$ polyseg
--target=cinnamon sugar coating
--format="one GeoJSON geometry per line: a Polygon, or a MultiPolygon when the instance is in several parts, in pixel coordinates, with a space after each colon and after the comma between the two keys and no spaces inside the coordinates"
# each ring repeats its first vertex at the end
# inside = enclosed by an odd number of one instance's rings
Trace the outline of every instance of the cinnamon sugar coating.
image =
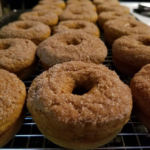
{"type": "Polygon", "coordinates": [[[150,35],[150,27],[147,25],[143,23],[136,20],[123,20],[117,19],[119,20],[113,20],[107,21],[104,25],[103,30],[104,28],[104,34],[106,41],[109,45],[112,45],[115,40],[125,35],[140,34],[146,35],[150,35]]]}
{"type": "Polygon", "coordinates": [[[62,14],[61,14],[59,19],[61,20],[59,21],[72,20],[86,20],[91,22],[96,23],[96,22],[98,18],[98,17],[97,13],[89,9],[82,7],[82,10],[79,6],[79,9],[78,7],[74,7],[70,9],[69,8],[63,11],[62,14]]]}
{"type": "Polygon", "coordinates": [[[93,35],[97,37],[101,36],[100,35],[100,32],[97,26],[94,24],[90,22],[82,20],[70,20],[66,21],[63,21],[58,24],[59,25],[55,27],[54,32],[53,34],[62,33],[62,32],[71,31],[78,31],[85,32],[91,35],[93,35]]]}
{"type": "MultiPolygon", "coordinates": [[[[2,69],[0,69],[0,135],[3,135],[4,132],[5,134],[17,120],[21,115],[24,105],[26,96],[26,90],[25,86],[23,82],[17,78],[17,76],[2,69]]],[[[0,139],[0,146],[3,146],[3,139],[4,138],[0,139]]],[[[11,136],[12,133],[11,132],[9,136],[8,134],[8,139],[10,135],[11,136]]],[[[5,140],[4,142],[6,142],[5,140]]]]}
{"type": "Polygon", "coordinates": [[[136,73],[145,65],[150,63],[150,35],[130,35],[128,36],[124,36],[116,40],[113,45],[113,58],[115,66],[122,72],[127,75],[132,76],[136,73]]]}
{"type": "Polygon", "coordinates": [[[98,5],[105,4],[110,5],[115,4],[119,4],[119,1],[117,0],[93,0],[93,3],[97,6],[98,5]]]}
{"type": "Polygon", "coordinates": [[[113,11],[109,11],[107,12],[103,12],[99,14],[98,19],[98,24],[102,30],[104,25],[107,21],[112,20],[118,19],[125,20],[135,20],[135,17],[129,14],[128,14],[121,12],[113,11]]]}
{"type": "Polygon", "coordinates": [[[131,81],[130,86],[132,91],[134,103],[134,111],[138,119],[149,129],[150,129],[150,83],[150,64],[148,64],[142,68],[134,77],[131,81]]]}
{"type": "Polygon", "coordinates": [[[88,149],[97,147],[107,143],[114,138],[124,125],[129,119],[131,113],[132,105],[132,98],[131,93],[129,87],[122,82],[119,78],[115,72],[111,71],[106,67],[102,65],[97,65],[95,64],[76,61],[72,62],[68,62],[56,65],[43,73],[34,80],[29,90],[27,102],[27,106],[35,121],[41,132],[49,139],[59,145],[72,149],[76,148],[81,149],[88,149]],[[88,91],[82,95],[74,94],[73,92],[75,88],[84,89],[88,91]]]}
{"type": "Polygon", "coordinates": [[[39,11],[52,12],[58,15],[60,15],[62,13],[62,9],[56,6],[52,5],[35,5],[37,6],[33,7],[32,11],[39,11]]]}
{"type": "Polygon", "coordinates": [[[32,41],[36,44],[38,45],[41,42],[50,36],[51,31],[49,27],[46,25],[40,22],[32,21],[14,21],[16,22],[9,23],[9,24],[5,26],[0,29],[0,38],[21,38],[28,39],[32,41]]]}
{"type": "Polygon", "coordinates": [[[55,13],[51,12],[43,11],[33,11],[31,12],[27,12],[23,13],[19,16],[19,20],[28,20],[41,22],[49,26],[52,26],[57,24],[58,22],[58,17],[55,13]]]}
{"type": "Polygon", "coordinates": [[[37,49],[37,54],[39,57],[41,62],[47,66],[47,68],[51,67],[56,64],[69,61],[79,61],[90,62],[98,64],[103,62],[104,61],[107,54],[107,49],[103,42],[98,38],[90,35],[83,32],[76,31],[72,31],[70,32],[66,32],[58,34],[56,34],[53,36],[47,39],[40,44],[37,49]]]}

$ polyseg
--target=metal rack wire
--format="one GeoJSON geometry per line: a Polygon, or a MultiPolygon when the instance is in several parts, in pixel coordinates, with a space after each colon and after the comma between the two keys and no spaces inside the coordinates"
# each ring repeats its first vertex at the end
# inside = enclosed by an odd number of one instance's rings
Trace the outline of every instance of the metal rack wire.
{"type": "MultiPolygon", "coordinates": [[[[133,112],[128,123],[124,126],[122,130],[117,136],[117,137],[110,142],[102,147],[95,149],[96,150],[146,150],[150,150],[150,132],[145,126],[140,123],[134,115],[133,112]]],[[[29,112],[27,112],[26,115],[22,128],[20,130],[9,143],[2,148],[3,149],[15,149],[42,150],[62,150],[65,148],[59,147],[61,146],[56,145],[45,138],[38,129],[36,125],[29,112]]],[[[111,47],[110,49],[108,46],[108,54],[104,64],[106,66],[110,68],[108,69],[115,70],[120,77],[121,80],[127,84],[129,84],[130,80],[130,78],[126,77],[116,70],[113,64],[111,47]]],[[[1,19],[0,23],[0,27],[17,18],[22,11],[18,11],[20,12],[15,12],[10,15],[5,17],[1,19]]],[[[40,63],[35,73],[28,80],[24,81],[27,89],[27,91],[34,78],[43,72],[40,63]]],[[[104,42],[105,40],[103,35],[101,32],[101,38],[104,42]]]]}

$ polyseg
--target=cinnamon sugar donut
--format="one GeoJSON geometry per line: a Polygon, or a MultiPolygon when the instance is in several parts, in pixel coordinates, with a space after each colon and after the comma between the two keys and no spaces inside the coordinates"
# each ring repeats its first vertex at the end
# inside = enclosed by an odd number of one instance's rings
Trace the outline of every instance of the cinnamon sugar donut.
{"type": "Polygon", "coordinates": [[[111,5],[114,4],[119,4],[119,1],[117,0],[93,0],[93,3],[97,6],[103,4],[111,5]]]}
{"type": "Polygon", "coordinates": [[[9,24],[5,26],[0,29],[0,38],[21,38],[28,39],[32,41],[37,45],[44,40],[49,37],[51,32],[50,28],[46,25],[40,22],[32,21],[14,21],[16,22],[9,23],[9,24]]]}
{"type": "Polygon", "coordinates": [[[52,5],[35,5],[37,6],[33,7],[32,11],[40,11],[51,12],[56,14],[59,15],[62,13],[62,9],[56,6],[52,5]]]}
{"type": "Polygon", "coordinates": [[[65,2],[62,0],[42,0],[38,2],[40,3],[38,4],[45,5],[56,6],[62,9],[66,8],[65,7],[65,2]]]}
{"type": "Polygon", "coordinates": [[[100,13],[109,11],[122,12],[128,14],[129,14],[130,11],[128,7],[116,4],[109,5],[107,4],[101,4],[103,5],[98,5],[97,7],[97,11],[99,15],[100,13]]]}
{"type": "Polygon", "coordinates": [[[24,39],[19,39],[13,38],[9,39],[9,38],[7,39],[0,39],[0,68],[7,70],[10,72],[15,73],[19,78],[23,80],[29,77],[35,70],[37,65],[36,50],[36,45],[32,42],[30,40],[24,39]]]}
{"type": "Polygon", "coordinates": [[[140,34],[150,35],[150,27],[147,25],[143,23],[136,20],[123,20],[117,19],[119,20],[113,20],[107,21],[104,25],[103,30],[104,28],[104,34],[106,42],[110,45],[112,45],[115,40],[125,35],[140,34]]]}
{"type": "Polygon", "coordinates": [[[13,74],[8,72],[8,71],[1,69],[0,70],[0,147],[2,147],[11,140],[14,136],[19,130],[23,123],[25,113],[23,109],[25,103],[26,95],[26,89],[24,83],[16,77],[17,76],[13,74]]]}
{"type": "Polygon", "coordinates": [[[135,17],[129,14],[126,14],[122,12],[118,12],[112,11],[113,12],[109,11],[111,12],[103,12],[99,14],[98,19],[98,24],[101,29],[103,29],[104,24],[108,21],[111,20],[119,19],[124,20],[135,20],[135,17]]]}
{"type": "Polygon", "coordinates": [[[59,19],[62,21],[69,20],[86,20],[91,22],[96,23],[96,22],[98,18],[98,17],[97,13],[89,9],[81,7],[83,8],[81,9],[82,8],[77,8],[67,9],[62,12],[62,14],[61,14],[59,19]]]}
{"type": "Polygon", "coordinates": [[[135,77],[131,80],[130,87],[132,92],[134,105],[134,111],[138,119],[149,129],[150,129],[150,91],[149,93],[150,89],[150,64],[149,64],[145,66],[134,76],[135,77]]]}
{"type": "Polygon", "coordinates": [[[150,63],[150,35],[131,35],[129,36],[124,36],[116,40],[113,45],[113,59],[114,63],[118,70],[119,70],[124,74],[129,75],[127,76],[132,76],[136,73],[145,65],[149,63],[150,63]]]}
{"type": "Polygon", "coordinates": [[[107,68],[105,66],[82,62],[78,62],[68,62],[56,65],[43,73],[34,80],[29,90],[27,102],[27,106],[33,118],[41,132],[51,141],[59,145],[69,149],[92,149],[98,147],[107,143],[113,139],[120,131],[125,123],[129,120],[131,112],[132,106],[132,98],[131,93],[129,87],[122,82],[119,78],[115,72],[111,71],[107,68]]]}
{"type": "Polygon", "coordinates": [[[49,26],[53,26],[57,24],[58,22],[58,17],[55,13],[51,12],[39,11],[31,11],[33,12],[28,12],[22,13],[19,17],[20,20],[28,20],[41,22],[49,26]]]}
{"type": "Polygon", "coordinates": [[[96,64],[103,63],[107,54],[107,50],[103,42],[98,38],[91,35],[87,34],[83,32],[75,31],[76,32],[70,31],[72,32],[66,32],[58,34],[56,34],[53,36],[47,39],[40,44],[37,49],[37,54],[39,57],[41,62],[44,69],[47,69],[51,67],[56,64],[68,61],[74,61],[72,60],[80,61],[96,63],[96,64]]]}
{"type": "Polygon", "coordinates": [[[53,34],[62,33],[62,32],[71,31],[81,31],[81,32],[83,31],[87,33],[95,36],[98,37],[100,36],[100,32],[97,26],[94,24],[90,22],[81,20],[71,20],[67,21],[63,21],[58,24],[59,25],[55,27],[54,32],[53,34]]]}

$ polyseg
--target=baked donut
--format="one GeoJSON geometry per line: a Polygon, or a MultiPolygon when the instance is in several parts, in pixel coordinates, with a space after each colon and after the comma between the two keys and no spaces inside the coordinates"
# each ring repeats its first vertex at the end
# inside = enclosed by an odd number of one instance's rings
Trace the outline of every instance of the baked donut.
{"type": "Polygon", "coordinates": [[[89,9],[85,8],[82,7],[82,9],[77,7],[77,8],[75,7],[71,9],[67,9],[63,11],[59,18],[61,20],[59,21],[72,20],[86,20],[91,22],[96,23],[96,22],[98,18],[98,17],[97,13],[89,9]]]}
{"type": "Polygon", "coordinates": [[[120,131],[125,123],[129,120],[131,112],[132,106],[132,98],[131,93],[129,87],[122,82],[119,78],[116,73],[110,70],[106,67],[102,65],[99,65],[77,61],[73,62],[67,62],[60,64],[56,65],[43,73],[34,80],[29,90],[27,102],[27,106],[36,124],[41,132],[51,141],[59,145],[69,149],[92,149],[98,147],[107,143],[113,139],[120,131]]]}
{"type": "Polygon", "coordinates": [[[132,92],[133,98],[134,109],[133,109],[135,114],[140,121],[149,129],[150,129],[150,93],[149,95],[150,88],[150,84],[149,86],[150,80],[150,64],[145,65],[147,66],[142,67],[142,69],[136,74],[135,75],[131,81],[130,86],[132,92]]]}
{"type": "Polygon", "coordinates": [[[0,68],[3,69],[8,70],[8,71],[16,74],[20,79],[24,80],[30,76],[35,70],[37,66],[36,48],[36,45],[32,42],[30,40],[24,39],[19,39],[13,38],[9,39],[10,38],[6,39],[0,39],[0,68]]]}
{"type": "Polygon", "coordinates": [[[58,15],[54,14],[56,13],[50,12],[49,13],[46,11],[31,11],[33,12],[28,12],[22,13],[19,17],[20,20],[25,20],[36,21],[41,22],[49,26],[53,26],[57,24],[58,22],[58,15]]]}
{"type": "Polygon", "coordinates": [[[113,50],[113,61],[117,69],[121,71],[124,74],[129,76],[133,76],[136,73],[145,65],[149,63],[150,63],[150,35],[130,35],[128,36],[124,36],[118,39],[114,42],[112,50],[113,50]]]}
{"type": "Polygon", "coordinates": [[[122,12],[118,12],[112,11],[113,12],[109,11],[111,12],[103,12],[99,14],[98,19],[98,24],[101,29],[103,29],[103,27],[105,23],[106,22],[110,20],[120,19],[123,20],[135,20],[135,17],[129,14],[126,14],[122,12]]]}
{"type": "Polygon", "coordinates": [[[0,38],[21,38],[28,39],[32,41],[37,45],[44,40],[50,36],[51,31],[49,27],[49,26],[46,25],[40,22],[32,21],[14,21],[16,22],[9,23],[9,24],[5,26],[0,29],[0,38]]]}
{"type": "Polygon", "coordinates": [[[106,22],[103,27],[104,31],[104,34],[106,42],[110,45],[112,45],[115,40],[125,35],[140,34],[146,35],[150,35],[150,27],[147,25],[143,23],[136,20],[123,20],[117,19],[119,20],[111,20],[106,22]]]}
{"type": "Polygon", "coordinates": [[[82,20],[69,20],[67,21],[63,21],[58,24],[59,25],[55,27],[53,34],[62,33],[62,32],[71,31],[81,31],[81,32],[83,31],[87,33],[95,36],[98,37],[100,36],[100,32],[97,26],[94,24],[90,22],[82,20]]]}
{"type": "Polygon", "coordinates": [[[26,96],[26,90],[25,86],[23,82],[17,78],[17,76],[5,70],[1,69],[0,70],[0,100],[1,98],[0,103],[0,147],[2,147],[11,140],[14,136],[19,130],[23,123],[24,117],[25,116],[24,107],[26,96]]]}
{"type": "Polygon", "coordinates": [[[129,14],[130,11],[128,7],[116,4],[109,5],[107,4],[101,4],[103,5],[98,5],[97,8],[98,15],[99,14],[103,12],[111,11],[120,12],[124,13],[129,14]]]}
{"type": "Polygon", "coordinates": [[[96,12],[97,9],[96,8],[93,4],[85,3],[72,3],[68,5],[67,4],[66,9],[79,8],[81,9],[84,8],[92,10],[96,12]]]}
{"type": "Polygon", "coordinates": [[[62,9],[56,6],[52,5],[35,5],[37,6],[33,7],[32,11],[40,11],[51,12],[56,14],[59,15],[62,13],[62,9]]]}
{"type": "Polygon", "coordinates": [[[53,36],[47,39],[40,44],[37,49],[37,54],[40,59],[42,66],[45,69],[47,69],[51,67],[56,64],[65,62],[70,61],[81,61],[95,63],[97,64],[102,63],[107,55],[107,49],[103,42],[98,38],[91,35],[85,33],[85,32],[76,31],[72,31],[70,32],[66,32],[58,34],[56,34],[53,36]]]}
{"type": "Polygon", "coordinates": [[[66,8],[65,7],[65,2],[62,0],[40,0],[39,3],[39,4],[44,5],[56,6],[62,9],[66,8]]]}
{"type": "Polygon", "coordinates": [[[107,5],[118,4],[119,4],[119,1],[117,0],[93,0],[93,2],[97,7],[97,5],[106,4],[107,2],[107,5]]]}

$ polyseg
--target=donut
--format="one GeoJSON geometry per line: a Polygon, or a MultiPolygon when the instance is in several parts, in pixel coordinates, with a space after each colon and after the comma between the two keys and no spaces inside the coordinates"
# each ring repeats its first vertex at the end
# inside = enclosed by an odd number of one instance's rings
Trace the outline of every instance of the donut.
{"type": "Polygon", "coordinates": [[[40,3],[38,4],[45,5],[56,6],[62,9],[66,8],[65,7],[65,2],[62,0],[42,0],[38,2],[40,3]]]}
{"type": "Polygon", "coordinates": [[[92,10],[96,12],[97,9],[96,8],[93,4],[85,3],[72,3],[68,5],[67,4],[66,9],[79,8],[81,9],[84,8],[92,10]]]}
{"type": "Polygon", "coordinates": [[[103,4],[111,5],[115,4],[119,4],[119,1],[117,0],[93,0],[93,4],[95,4],[97,6],[103,4]]]}
{"type": "Polygon", "coordinates": [[[102,13],[103,12],[111,11],[120,12],[124,13],[129,14],[130,11],[128,7],[116,4],[108,5],[107,3],[105,4],[99,5],[97,6],[97,10],[98,14],[102,13]]]}
{"type": "Polygon", "coordinates": [[[67,2],[66,0],[66,5],[78,3],[85,3],[88,4],[86,3],[91,4],[93,3],[89,0],[68,0],[67,2]]]}
{"type": "Polygon", "coordinates": [[[150,104],[150,93],[149,95],[150,88],[150,84],[149,86],[150,80],[150,64],[145,65],[147,66],[142,67],[142,69],[136,74],[135,75],[132,79],[130,83],[130,87],[132,92],[133,98],[134,112],[138,119],[149,129],[150,129],[150,110],[149,112],[150,104]]]}
{"type": "Polygon", "coordinates": [[[106,22],[110,20],[120,19],[123,20],[135,20],[135,17],[129,14],[126,14],[122,12],[118,12],[112,11],[113,12],[109,11],[111,12],[103,12],[99,14],[98,19],[98,24],[101,29],[103,29],[103,27],[105,23],[106,22]]]}
{"type": "Polygon", "coordinates": [[[7,39],[0,39],[0,69],[4,69],[9,71],[10,72],[15,73],[20,79],[24,80],[30,76],[35,70],[37,65],[36,50],[36,46],[32,41],[25,39],[9,38],[7,39]]]}
{"type": "Polygon", "coordinates": [[[0,29],[0,38],[21,38],[28,39],[32,41],[37,45],[44,40],[50,36],[51,31],[49,27],[49,26],[46,25],[40,22],[32,21],[14,21],[16,22],[9,23],[9,24],[5,26],[0,29]]]}
{"type": "Polygon", "coordinates": [[[73,61],[56,65],[48,70],[44,72],[34,80],[29,90],[27,102],[27,106],[34,120],[40,131],[44,134],[46,138],[55,143],[63,147],[70,149],[92,149],[103,145],[107,143],[113,139],[120,131],[126,122],[129,120],[131,112],[132,106],[132,99],[131,92],[128,86],[123,83],[119,78],[116,73],[110,70],[106,67],[102,65],[99,65],[77,61],[73,61]]]}
{"type": "Polygon", "coordinates": [[[36,21],[41,22],[49,26],[53,26],[57,24],[58,22],[58,15],[54,14],[56,13],[50,12],[49,13],[46,11],[34,11],[30,12],[27,12],[23,13],[19,16],[19,20],[25,20],[36,21]]]}
{"type": "Polygon", "coordinates": [[[51,12],[56,14],[59,15],[62,13],[62,9],[56,6],[52,5],[35,5],[37,6],[33,7],[32,11],[40,11],[51,12]]]}
{"type": "Polygon", "coordinates": [[[0,100],[1,98],[0,103],[0,147],[2,147],[10,141],[19,130],[23,123],[24,118],[25,114],[24,107],[26,96],[26,90],[25,86],[23,82],[17,78],[17,76],[12,73],[9,73],[8,71],[1,69],[0,70],[0,100]]]}
{"type": "Polygon", "coordinates": [[[102,63],[107,55],[107,49],[103,42],[98,38],[91,35],[85,33],[85,32],[76,31],[72,31],[70,32],[66,32],[58,34],[56,34],[42,42],[37,48],[37,54],[41,62],[43,68],[46,69],[50,68],[51,67],[56,64],[65,62],[70,61],[81,61],[95,63],[97,64],[102,63]]]}
{"type": "Polygon", "coordinates": [[[72,20],[86,20],[91,22],[96,23],[96,22],[98,18],[98,17],[97,13],[89,9],[85,8],[82,7],[82,10],[81,7],[78,8],[75,7],[71,9],[67,9],[63,11],[59,18],[61,20],[59,21],[72,20]]]}
{"type": "Polygon", "coordinates": [[[104,31],[104,34],[106,42],[110,45],[112,45],[115,40],[125,35],[139,34],[148,35],[150,34],[150,27],[147,25],[143,23],[136,20],[124,20],[118,19],[116,20],[111,20],[106,22],[103,27],[104,31]]]}
{"type": "Polygon", "coordinates": [[[97,26],[94,24],[90,22],[82,20],[69,20],[67,21],[63,21],[58,24],[59,25],[55,27],[53,34],[62,33],[62,32],[71,31],[81,31],[81,32],[83,31],[87,33],[95,36],[98,37],[100,36],[100,32],[97,26]]]}
{"type": "Polygon", "coordinates": [[[112,50],[113,52],[113,60],[114,64],[118,70],[119,70],[124,74],[132,77],[135,73],[136,73],[145,65],[149,63],[150,63],[150,53],[149,55],[150,47],[150,43],[149,45],[150,39],[150,35],[136,35],[136,34],[134,35],[124,36],[118,39],[114,42],[112,50]]]}

